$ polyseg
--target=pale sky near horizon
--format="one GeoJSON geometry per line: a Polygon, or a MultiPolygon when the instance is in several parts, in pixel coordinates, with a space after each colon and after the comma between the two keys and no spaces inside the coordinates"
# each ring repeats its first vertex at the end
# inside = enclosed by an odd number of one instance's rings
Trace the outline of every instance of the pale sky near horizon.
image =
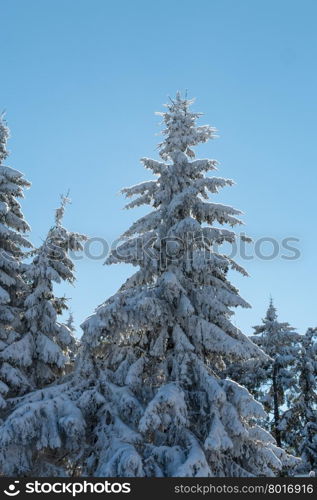
{"type": "MultiPolygon", "coordinates": [[[[270,237],[280,244],[286,238],[296,238],[300,256],[297,260],[284,260],[281,255],[271,260],[256,258],[245,261],[238,259],[250,273],[249,279],[232,274],[232,281],[252,306],[251,310],[237,311],[235,322],[248,335],[264,315],[271,293],[282,321],[288,321],[302,332],[309,326],[316,326],[316,191],[317,33],[316,28],[317,2],[313,0],[197,0],[125,1],[89,0],[0,0],[1,22],[1,49],[0,109],[5,109],[12,136],[9,146],[11,154],[8,164],[24,173],[33,184],[22,203],[25,215],[32,228],[31,241],[38,245],[52,223],[59,194],[70,189],[72,201],[65,218],[65,224],[70,229],[112,242],[135,220],[149,209],[122,211],[125,199],[117,194],[121,188],[149,179],[151,175],[142,168],[138,158],[145,156],[156,158],[160,118],[153,114],[179,89],[197,98],[193,109],[204,112],[201,123],[209,123],[218,129],[219,139],[195,149],[198,157],[212,157],[221,162],[218,174],[235,180],[236,185],[223,191],[214,201],[231,204],[244,212],[245,232],[256,240],[270,237]]],[[[93,312],[94,308],[115,292],[131,273],[129,266],[102,266],[103,260],[85,258],[77,262],[77,282],[75,288],[64,286],[60,292],[71,298],[77,325],[93,312]]],[[[271,253],[271,245],[262,246],[263,252],[271,253]]],[[[96,244],[92,251],[99,252],[96,244]]]]}

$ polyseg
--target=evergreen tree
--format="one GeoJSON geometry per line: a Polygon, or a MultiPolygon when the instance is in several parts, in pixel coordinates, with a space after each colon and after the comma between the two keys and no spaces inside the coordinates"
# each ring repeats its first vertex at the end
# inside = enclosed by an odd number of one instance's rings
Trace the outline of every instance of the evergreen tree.
{"type": "Polygon", "coordinates": [[[309,328],[306,333],[300,337],[300,351],[296,361],[295,370],[298,375],[298,387],[294,388],[292,396],[290,398],[290,409],[286,411],[281,420],[280,427],[283,430],[287,444],[294,452],[302,457],[304,467],[309,470],[317,470],[317,362],[317,329],[309,328]]]}
{"type": "Polygon", "coordinates": [[[14,366],[4,354],[14,343],[22,338],[22,317],[23,295],[25,291],[25,285],[21,275],[22,271],[22,260],[25,250],[33,247],[24,235],[29,231],[29,227],[22,213],[18,198],[23,198],[23,189],[30,186],[29,182],[25,180],[22,173],[3,164],[8,155],[7,142],[9,135],[9,131],[2,116],[0,118],[0,409],[6,407],[5,396],[19,389],[27,390],[30,384],[18,366],[14,366]]]}
{"type": "Polygon", "coordinates": [[[66,297],[59,298],[54,295],[53,284],[65,281],[71,283],[75,280],[73,263],[69,256],[69,252],[81,250],[84,236],[67,230],[63,227],[62,222],[67,199],[63,197],[61,205],[56,211],[55,224],[49,231],[45,240],[41,246],[32,252],[34,258],[30,264],[24,264],[22,275],[25,283],[22,326],[22,334],[15,339],[1,351],[1,359],[9,374],[13,380],[18,372],[24,383],[14,385],[6,395],[11,398],[42,387],[52,382],[62,375],[70,361],[69,356],[72,352],[75,340],[69,328],[57,319],[67,307],[66,297]]]}
{"type": "Polygon", "coordinates": [[[68,328],[72,333],[73,335],[75,334],[75,330],[74,317],[72,311],[69,311],[68,317],[66,322],[65,323],[68,328]]]}
{"type": "Polygon", "coordinates": [[[265,414],[262,406],[256,402],[246,389],[229,379],[221,379],[217,374],[227,362],[266,356],[231,323],[232,307],[249,307],[228,279],[228,270],[232,268],[246,274],[244,270],[227,256],[216,251],[217,244],[236,241],[236,233],[218,226],[239,224],[238,211],[228,206],[207,201],[209,193],[216,194],[220,188],[232,184],[230,180],[205,175],[216,168],[216,160],[193,160],[194,154],[192,147],[214,137],[214,128],[195,125],[198,114],[189,111],[190,102],[178,94],[163,114],[165,138],[160,145],[160,154],[163,162],[146,158],[142,160],[146,168],[151,169],[158,178],[123,190],[127,197],[137,196],[127,207],[151,205],[153,210],[133,224],[123,236],[121,244],[109,255],[108,264],[127,261],[140,269],[82,325],[84,330],[82,351],[74,374],[63,379],[60,385],[38,391],[18,402],[15,410],[0,429],[0,461],[4,474],[75,474],[118,477],[205,476],[269,476],[281,469],[282,462],[291,460],[275,443],[273,438],[254,422],[265,414]]]}
{"type": "Polygon", "coordinates": [[[68,231],[62,224],[66,205],[69,201],[67,197],[62,197],[61,206],[56,210],[54,226],[50,229],[44,242],[34,253],[34,258],[31,264],[26,267],[25,278],[29,285],[29,292],[24,302],[25,310],[25,329],[26,333],[22,340],[14,344],[7,355],[8,359],[19,361],[22,365],[31,383],[33,388],[41,388],[61,376],[70,362],[76,343],[70,327],[58,321],[58,316],[68,309],[66,297],[56,297],[53,288],[54,283],[59,284],[63,282],[74,283],[75,279],[73,262],[69,256],[70,252],[83,250],[82,242],[87,238],[80,234],[68,231]],[[22,358],[20,353],[22,348],[24,353],[22,358]]]}
{"type": "Polygon", "coordinates": [[[261,370],[254,378],[254,393],[259,400],[263,403],[267,411],[273,414],[270,420],[270,427],[278,445],[281,446],[283,441],[285,442],[285,436],[280,425],[281,421],[281,413],[283,414],[283,406],[288,403],[287,396],[297,383],[295,367],[299,352],[299,341],[300,337],[288,323],[284,323],[278,322],[277,314],[272,299],[262,324],[254,327],[255,333],[251,338],[272,360],[272,362],[262,365],[261,370]]]}

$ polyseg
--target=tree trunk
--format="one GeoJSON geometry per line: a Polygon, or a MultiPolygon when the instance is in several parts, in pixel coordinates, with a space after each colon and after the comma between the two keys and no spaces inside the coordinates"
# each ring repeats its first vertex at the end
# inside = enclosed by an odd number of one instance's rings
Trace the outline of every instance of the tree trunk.
{"type": "Polygon", "coordinates": [[[278,382],[277,384],[278,374],[278,366],[274,362],[273,368],[273,372],[272,376],[273,382],[273,388],[274,410],[274,432],[276,441],[278,446],[281,447],[281,434],[279,428],[280,415],[279,414],[278,388],[278,382]]]}

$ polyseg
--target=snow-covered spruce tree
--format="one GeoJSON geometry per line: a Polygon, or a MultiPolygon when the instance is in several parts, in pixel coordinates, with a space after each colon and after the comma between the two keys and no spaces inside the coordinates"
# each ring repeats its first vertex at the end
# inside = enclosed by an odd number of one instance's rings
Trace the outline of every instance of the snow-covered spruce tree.
{"type": "Polygon", "coordinates": [[[18,366],[13,366],[11,361],[2,357],[3,352],[20,339],[22,330],[21,319],[23,300],[23,295],[25,286],[21,276],[22,266],[21,261],[24,255],[24,251],[32,246],[24,235],[29,231],[29,227],[22,214],[20,205],[17,199],[23,197],[23,189],[30,186],[29,182],[25,180],[22,173],[3,164],[8,155],[7,146],[9,131],[2,116],[0,118],[0,409],[6,407],[5,397],[11,393],[21,389],[25,390],[29,389],[29,384],[18,366]]]}
{"type": "Polygon", "coordinates": [[[50,229],[46,238],[42,245],[34,251],[34,257],[32,263],[25,266],[24,277],[29,286],[29,290],[24,302],[25,313],[24,318],[25,334],[22,339],[5,349],[2,354],[4,359],[17,364],[22,368],[33,389],[43,387],[62,375],[68,367],[76,345],[76,340],[67,325],[58,321],[58,316],[68,309],[66,297],[56,297],[53,288],[54,283],[59,284],[63,282],[75,283],[74,264],[70,257],[69,253],[83,250],[82,243],[87,237],[80,234],[68,231],[62,224],[68,198],[62,197],[60,208],[56,210],[54,226],[50,229]]]}
{"type": "Polygon", "coordinates": [[[317,329],[309,328],[306,333],[300,337],[300,348],[299,355],[296,360],[295,371],[298,375],[298,387],[290,398],[290,408],[284,414],[281,419],[280,426],[285,436],[285,440],[287,444],[296,454],[300,455],[303,461],[303,467],[308,471],[317,469],[317,329]]]}
{"type": "Polygon", "coordinates": [[[72,333],[73,335],[75,334],[75,330],[74,317],[73,313],[70,309],[68,316],[68,317],[65,323],[68,328],[72,333]]]}
{"type": "Polygon", "coordinates": [[[69,355],[70,360],[72,364],[75,362],[76,357],[78,354],[80,347],[81,344],[80,339],[77,338],[75,325],[74,316],[72,311],[69,311],[68,317],[65,323],[65,324],[69,331],[71,336],[71,342],[68,347],[69,355]]]}
{"type": "Polygon", "coordinates": [[[83,324],[82,350],[74,373],[64,378],[61,384],[43,389],[21,399],[13,412],[0,429],[0,463],[3,473],[24,475],[74,474],[117,477],[206,476],[271,476],[280,469],[283,461],[291,460],[275,443],[272,437],[254,422],[264,415],[263,407],[254,400],[247,390],[229,379],[221,379],[216,373],[233,360],[265,356],[261,350],[231,324],[232,307],[248,306],[228,279],[227,273],[230,268],[246,273],[227,256],[217,252],[216,246],[222,243],[235,241],[235,232],[218,227],[226,223],[233,226],[239,223],[237,209],[207,201],[208,192],[214,194],[233,181],[215,177],[207,177],[205,173],[216,168],[215,160],[194,160],[192,147],[213,137],[215,130],[208,126],[195,126],[198,114],[189,111],[190,100],[183,100],[178,93],[163,115],[165,140],[160,144],[160,154],[164,162],[143,158],[143,162],[158,178],[123,190],[128,197],[137,196],[127,207],[149,204],[154,209],[135,223],[123,236],[123,243],[110,254],[108,263],[127,262],[139,267],[135,274],[83,324]]]}
{"type": "Polygon", "coordinates": [[[266,410],[271,414],[270,423],[270,429],[276,440],[279,447],[285,440],[285,436],[280,426],[282,407],[289,402],[287,397],[290,392],[297,384],[297,380],[295,367],[299,354],[299,345],[300,335],[287,323],[282,323],[278,321],[276,309],[271,298],[267,312],[262,324],[254,327],[254,331],[255,335],[250,338],[272,359],[272,362],[261,366],[261,371],[254,379],[254,388],[253,392],[263,404],[266,410]]]}

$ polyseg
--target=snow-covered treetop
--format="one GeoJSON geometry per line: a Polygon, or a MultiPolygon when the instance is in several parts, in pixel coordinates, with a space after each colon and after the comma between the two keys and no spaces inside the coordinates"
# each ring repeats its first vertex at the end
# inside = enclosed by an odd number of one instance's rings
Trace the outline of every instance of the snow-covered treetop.
{"type": "Polygon", "coordinates": [[[0,304],[6,304],[7,312],[1,314],[1,318],[8,318],[13,312],[9,313],[9,309],[18,305],[15,300],[20,294],[23,283],[20,276],[20,261],[24,254],[23,248],[32,248],[31,244],[23,234],[29,231],[29,226],[24,218],[20,205],[16,198],[24,198],[23,188],[31,186],[29,182],[25,180],[22,173],[2,163],[8,157],[7,142],[9,135],[9,130],[2,115],[0,118],[0,304]]]}
{"type": "Polygon", "coordinates": [[[171,103],[165,105],[169,110],[165,112],[158,112],[157,114],[163,117],[166,127],[162,132],[165,136],[164,141],[159,144],[160,150],[160,155],[163,160],[171,159],[176,160],[179,152],[184,153],[191,158],[195,157],[195,152],[190,148],[215,137],[216,129],[208,125],[196,127],[196,120],[202,113],[193,113],[188,110],[190,106],[195,100],[182,99],[180,92],[177,92],[175,100],[171,100],[171,103]]]}
{"type": "Polygon", "coordinates": [[[1,249],[5,251],[9,260],[12,254],[16,257],[21,257],[23,253],[20,247],[29,248],[33,247],[30,243],[21,233],[26,233],[30,228],[25,220],[19,203],[16,198],[24,198],[23,188],[30,188],[30,183],[24,178],[22,173],[10,167],[3,165],[3,161],[8,157],[7,143],[9,136],[9,130],[4,120],[3,114],[0,117],[0,233],[2,240],[0,244],[1,249]]]}
{"type": "Polygon", "coordinates": [[[271,297],[270,301],[269,306],[266,313],[265,320],[263,321],[270,322],[275,322],[277,319],[277,311],[273,303],[273,299],[271,297]]]}
{"type": "MultiPolygon", "coordinates": [[[[16,182],[18,179],[21,186],[28,187],[30,186],[30,183],[24,179],[22,179],[23,175],[22,173],[16,170],[9,167],[5,167],[2,165],[4,160],[8,157],[9,153],[7,147],[7,143],[10,136],[10,132],[5,121],[3,113],[0,117],[0,174],[4,176],[4,172],[12,182],[16,182]]],[[[23,196],[21,189],[15,196],[23,196]]]]}
{"type": "Polygon", "coordinates": [[[56,209],[55,214],[55,220],[56,226],[61,226],[65,213],[65,211],[67,204],[71,203],[71,201],[69,197],[69,193],[65,194],[67,195],[61,195],[61,199],[60,206],[56,209]]]}
{"type": "Polygon", "coordinates": [[[67,327],[68,327],[71,332],[73,332],[75,331],[74,320],[74,316],[72,311],[69,311],[68,317],[65,323],[67,327]]]}
{"type": "Polygon", "coordinates": [[[265,317],[262,321],[262,324],[254,327],[254,331],[255,335],[251,339],[258,345],[271,357],[277,362],[283,365],[291,364],[295,359],[298,352],[298,343],[301,337],[289,323],[285,322],[279,322],[278,320],[276,308],[274,306],[272,298],[271,300],[265,317]]]}
{"type": "Polygon", "coordinates": [[[33,263],[27,269],[26,273],[29,279],[33,282],[35,277],[40,280],[46,279],[50,282],[60,283],[63,279],[71,283],[75,282],[74,265],[68,253],[74,251],[83,251],[82,243],[88,238],[84,235],[70,231],[63,226],[63,218],[65,213],[65,209],[70,200],[67,196],[61,196],[60,206],[55,211],[55,224],[49,231],[47,237],[39,248],[33,251],[34,257],[33,263]]]}
{"type": "Polygon", "coordinates": [[[9,130],[5,123],[3,115],[0,115],[0,165],[4,159],[8,156],[7,146],[7,142],[9,137],[9,130]]]}

